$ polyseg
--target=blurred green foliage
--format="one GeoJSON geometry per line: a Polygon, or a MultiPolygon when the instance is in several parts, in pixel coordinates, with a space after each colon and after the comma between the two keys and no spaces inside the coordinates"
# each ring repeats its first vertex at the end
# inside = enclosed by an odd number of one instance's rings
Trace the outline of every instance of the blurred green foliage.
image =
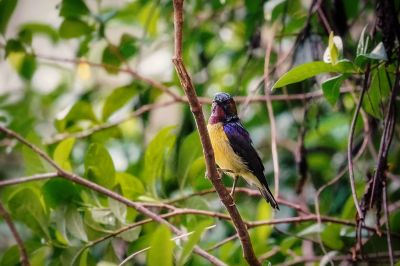
{"type": "MultiPolygon", "coordinates": [[[[177,102],[167,107],[159,107],[170,95],[155,88],[163,86],[179,96],[184,95],[171,63],[173,47],[173,8],[171,0],[102,1],[66,0],[48,3],[57,18],[53,23],[38,19],[28,22],[15,16],[27,1],[0,0],[0,65],[7,65],[20,84],[18,90],[7,90],[8,83],[0,81],[0,122],[42,149],[64,169],[76,173],[129,199],[140,202],[162,203],[171,201],[192,193],[212,188],[211,183],[204,177],[205,167],[200,140],[188,105],[177,102]],[[45,80],[58,77],[47,91],[45,80]],[[154,105],[138,115],[133,113],[150,104],[154,105]],[[61,50],[65,45],[73,54],[61,50]]],[[[193,78],[198,95],[211,98],[218,91],[228,92],[235,96],[263,95],[265,41],[273,36],[268,89],[274,88],[274,94],[288,96],[322,91],[323,95],[302,100],[272,101],[277,127],[280,173],[279,196],[315,213],[314,197],[317,190],[330,181],[347,166],[347,144],[350,124],[359,96],[367,66],[371,69],[370,83],[362,104],[362,113],[356,123],[353,156],[358,152],[365,138],[365,127],[370,128],[370,146],[355,163],[356,188],[359,200],[364,194],[367,173],[373,173],[384,119],[398,64],[396,52],[388,58],[379,30],[372,39],[370,32],[375,18],[375,5],[368,1],[323,0],[320,9],[332,31],[327,30],[318,12],[309,12],[311,1],[293,0],[254,1],[186,0],[184,6],[184,60],[193,78]],[[342,47],[336,43],[334,35],[342,40],[342,47]],[[326,48],[329,60],[323,54],[326,48]]],[[[230,222],[196,214],[180,215],[168,218],[171,223],[189,234],[186,242],[175,237],[166,226],[152,222],[135,227],[98,243],[93,243],[123,227],[147,218],[134,210],[83,187],[57,177],[52,179],[19,184],[0,188],[0,199],[10,213],[24,241],[32,265],[118,265],[125,257],[138,252],[129,265],[209,265],[208,261],[192,253],[196,243],[229,265],[245,265],[239,241],[234,239],[213,249],[214,245],[236,233],[230,222]]],[[[263,226],[249,229],[254,249],[258,256],[263,256],[265,265],[290,262],[299,257],[322,256],[321,261],[329,260],[331,254],[347,255],[356,244],[355,227],[332,222],[320,224],[314,221],[263,226]]],[[[28,148],[0,135],[0,180],[55,171],[28,148]]],[[[273,188],[270,124],[264,101],[239,104],[240,115],[262,157],[268,181],[273,188]]],[[[323,191],[318,202],[322,215],[355,222],[355,209],[346,172],[340,180],[323,191]]],[[[237,192],[234,199],[243,218],[248,221],[263,221],[299,216],[297,211],[282,204],[280,212],[274,212],[262,199],[237,192]]],[[[400,234],[398,205],[400,197],[399,175],[400,171],[399,118],[397,118],[395,134],[388,160],[393,179],[388,184],[393,232],[400,234]]],[[[214,192],[173,202],[176,207],[226,213],[214,192]]],[[[0,265],[19,265],[19,253],[4,221],[0,219],[0,265]]],[[[385,237],[364,229],[365,254],[388,250],[385,237]]],[[[367,225],[375,226],[375,211],[371,211],[366,220],[367,225]]],[[[400,247],[397,235],[392,241],[397,255],[400,247]]],[[[208,118],[210,105],[204,104],[204,113],[208,118]]],[[[229,187],[233,182],[225,176],[223,182],[229,187]]],[[[154,208],[161,215],[167,211],[154,208]]],[[[394,1],[397,11],[400,1],[394,1]]],[[[247,186],[241,179],[238,185],[247,186]]]]}

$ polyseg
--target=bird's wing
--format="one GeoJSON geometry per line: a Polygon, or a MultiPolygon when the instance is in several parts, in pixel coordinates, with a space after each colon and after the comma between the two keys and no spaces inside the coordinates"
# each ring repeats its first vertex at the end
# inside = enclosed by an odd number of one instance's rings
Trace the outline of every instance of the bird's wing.
{"type": "Polygon", "coordinates": [[[259,179],[260,183],[266,185],[266,180],[264,176],[264,167],[261,160],[253,146],[250,136],[246,129],[243,127],[239,121],[235,122],[231,122],[224,125],[224,131],[229,141],[231,146],[234,151],[243,161],[247,166],[250,171],[259,179]]]}
{"type": "Polygon", "coordinates": [[[260,192],[266,200],[266,201],[270,203],[272,207],[279,210],[279,206],[269,188],[268,187],[267,181],[264,175],[264,167],[261,160],[253,146],[249,134],[239,121],[235,122],[229,122],[224,125],[224,131],[229,141],[230,145],[234,151],[242,160],[246,164],[248,168],[258,180],[262,185],[264,187],[259,187],[260,192]]]}

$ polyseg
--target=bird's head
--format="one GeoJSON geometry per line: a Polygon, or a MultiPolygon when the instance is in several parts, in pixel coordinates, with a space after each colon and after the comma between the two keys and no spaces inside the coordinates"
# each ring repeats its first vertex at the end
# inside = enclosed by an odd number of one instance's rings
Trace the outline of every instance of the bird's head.
{"type": "Polygon", "coordinates": [[[232,97],[227,93],[217,93],[214,98],[213,102],[212,103],[212,113],[210,117],[209,122],[211,124],[213,124],[221,122],[225,123],[228,122],[238,119],[236,105],[232,97]]]}

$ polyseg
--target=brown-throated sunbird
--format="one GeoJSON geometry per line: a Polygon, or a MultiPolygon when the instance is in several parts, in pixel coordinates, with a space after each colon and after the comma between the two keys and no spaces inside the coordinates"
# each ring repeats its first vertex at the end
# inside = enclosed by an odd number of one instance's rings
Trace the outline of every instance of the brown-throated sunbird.
{"type": "Polygon", "coordinates": [[[232,97],[226,93],[217,93],[214,98],[212,105],[212,113],[209,119],[207,128],[209,133],[212,146],[214,151],[216,163],[221,171],[234,178],[234,182],[232,187],[231,194],[233,196],[237,180],[239,176],[243,177],[248,183],[257,187],[267,202],[274,208],[279,210],[279,207],[268,186],[266,178],[264,174],[264,167],[260,158],[257,152],[254,148],[249,134],[241,123],[237,113],[236,105],[232,97]]]}

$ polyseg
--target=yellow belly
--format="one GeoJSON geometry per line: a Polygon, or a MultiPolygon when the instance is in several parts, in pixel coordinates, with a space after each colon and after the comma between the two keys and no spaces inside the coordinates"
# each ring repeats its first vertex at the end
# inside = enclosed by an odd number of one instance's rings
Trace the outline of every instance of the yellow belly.
{"type": "Polygon", "coordinates": [[[253,184],[257,186],[261,185],[257,178],[250,172],[239,156],[235,153],[230,145],[229,140],[224,132],[222,123],[218,123],[214,124],[208,124],[207,128],[210,136],[211,143],[213,147],[215,157],[215,161],[218,166],[223,170],[229,170],[225,173],[231,176],[242,176],[248,183],[253,184]]]}

